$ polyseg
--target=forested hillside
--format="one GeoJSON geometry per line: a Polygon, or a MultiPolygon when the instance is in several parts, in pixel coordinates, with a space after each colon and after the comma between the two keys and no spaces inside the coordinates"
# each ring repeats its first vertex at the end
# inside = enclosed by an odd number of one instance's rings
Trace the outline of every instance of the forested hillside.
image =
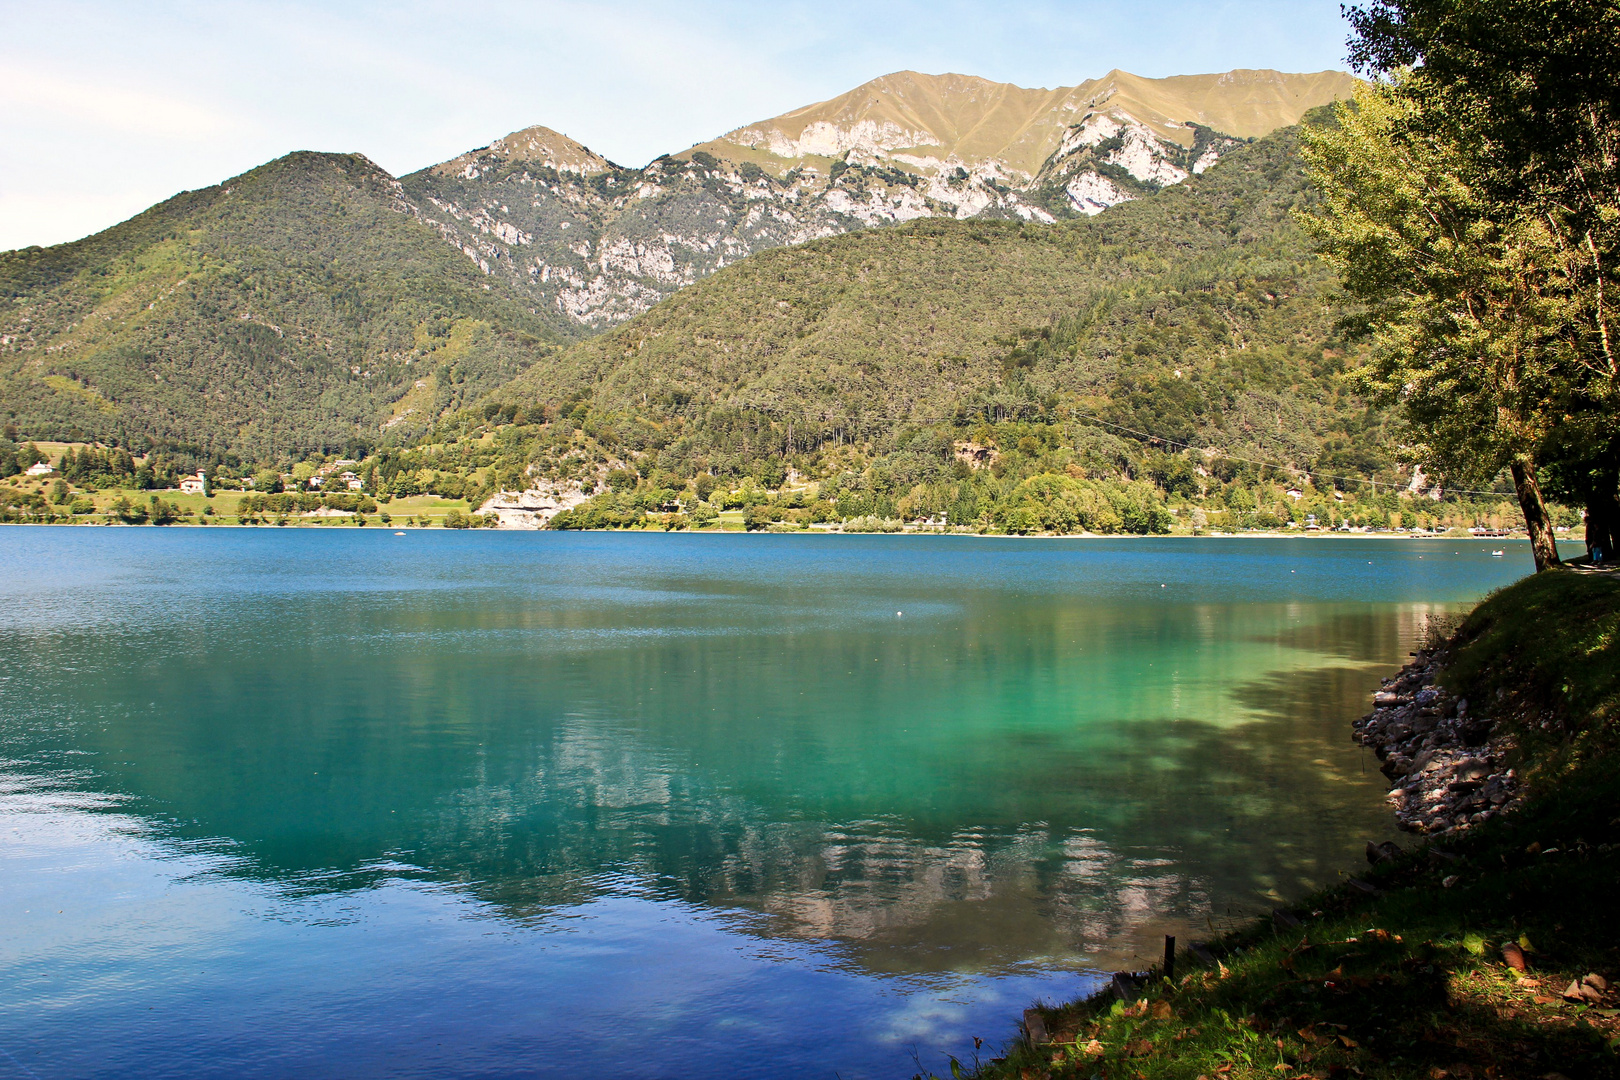
{"type": "Polygon", "coordinates": [[[104,439],[187,448],[199,461],[223,455],[267,462],[317,449],[372,444],[391,420],[400,436],[511,378],[569,329],[490,287],[481,271],[419,219],[395,180],[361,156],[298,152],[212,188],[182,194],[108,231],[72,244],[0,254],[0,397],[7,421],[36,438],[104,439]]]}
{"type": "MultiPolygon", "coordinates": [[[[1395,460],[1393,433],[1354,393],[1348,377],[1359,356],[1336,335],[1344,309],[1333,273],[1311,253],[1293,214],[1312,199],[1299,165],[1297,129],[1286,129],[1233,152],[1199,177],[1097,216],[1056,225],[1002,221],[920,221],[759,253],[700,281],[619,328],[564,348],[540,342],[548,327],[452,248],[387,200],[390,182],[370,171],[379,198],[358,199],[363,183],[332,184],[339,211],[366,216],[367,274],[344,277],[335,239],[326,265],[281,251],[297,272],[277,277],[264,250],[200,239],[244,235],[247,227],[152,231],[140,259],[84,261],[27,294],[57,298],[55,342],[72,344],[45,385],[75,408],[101,394],[108,419],[166,400],[178,340],[252,340],[270,351],[209,353],[230,378],[200,384],[216,417],[263,385],[288,388],[286,418],[362,443],[389,407],[401,418],[374,454],[350,446],[358,485],[380,499],[431,494],[479,506],[495,492],[534,489],[558,526],[701,525],[743,507],[749,527],[801,527],[817,521],[891,530],[903,519],[1013,532],[1128,532],[1321,524],[1504,523],[1502,497],[1412,501],[1416,478],[1395,460]],[[113,327],[137,330],[168,366],[114,365],[113,327]],[[176,295],[217,305],[149,324],[140,306],[176,295]],[[103,371],[147,372],[153,387],[106,395],[120,384],[82,366],[84,357],[105,357],[103,371]],[[168,250],[193,260],[174,268],[156,259],[168,250]],[[418,418],[435,420],[414,439],[403,428],[418,418]],[[122,322],[102,317],[122,302],[122,322]]],[[[216,461],[227,483],[255,462],[282,470],[259,475],[274,489],[336,458],[290,451],[283,414],[258,404],[241,423],[235,463],[216,450],[167,458],[186,467],[216,461]]],[[[346,176],[365,167],[355,159],[318,158],[298,176],[346,176]]],[[[8,377],[26,380],[26,363],[57,357],[34,346],[8,377]]],[[[223,218],[229,188],[210,195],[209,212],[223,218]]],[[[14,257],[12,278],[45,271],[14,257]]]]}
{"type": "Polygon", "coordinates": [[[680,506],[677,525],[727,506],[749,505],[752,523],[928,517],[1013,531],[1161,531],[1177,513],[1195,525],[1278,527],[1293,519],[1380,525],[1459,516],[1484,524],[1502,500],[1413,507],[1394,491],[1412,479],[1395,461],[1392,434],[1352,391],[1346,376],[1356,357],[1335,335],[1340,306],[1334,277],[1309,251],[1291,213],[1309,201],[1292,128],[1237,151],[1201,177],[1094,218],[1055,227],[1002,222],[920,222],[763,253],[712,276],[620,328],[543,359],[486,403],[441,425],[434,445],[384,462],[377,483],[416,486],[475,478],[483,494],[547,480],[613,488],[556,519],[559,525],[630,525],[680,506]]]}
{"type": "Polygon", "coordinates": [[[1345,352],[1334,337],[1333,276],[1310,253],[1289,212],[1308,197],[1297,163],[1293,129],[1246,148],[1200,178],[1090,220],[1055,227],[1003,222],[923,222],[764,253],[694,286],[625,326],[545,359],[495,395],[526,410],[587,407],[605,444],[631,453],[656,451],[660,465],[746,473],[759,455],[809,455],[852,443],[884,445],[909,425],[1011,419],[1046,422],[1088,414],[1173,439],[1307,467],[1378,468],[1388,464],[1382,432],[1344,387],[1345,352]]]}

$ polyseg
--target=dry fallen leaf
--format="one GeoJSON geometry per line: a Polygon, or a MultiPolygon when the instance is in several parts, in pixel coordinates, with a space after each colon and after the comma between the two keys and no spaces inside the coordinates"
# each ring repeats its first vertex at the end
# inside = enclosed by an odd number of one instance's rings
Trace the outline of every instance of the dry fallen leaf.
{"type": "Polygon", "coordinates": [[[1502,946],[1502,952],[1504,960],[1512,970],[1520,972],[1527,970],[1527,963],[1525,955],[1521,947],[1515,942],[1509,942],[1502,946]]]}

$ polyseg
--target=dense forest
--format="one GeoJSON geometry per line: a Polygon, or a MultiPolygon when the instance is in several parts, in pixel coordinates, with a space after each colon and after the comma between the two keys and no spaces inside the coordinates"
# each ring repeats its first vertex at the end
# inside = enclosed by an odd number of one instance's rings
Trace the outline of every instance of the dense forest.
{"type": "Polygon", "coordinates": [[[489,287],[480,269],[420,220],[392,178],[359,155],[299,153],[270,163],[219,186],[182,194],[108,231],[73,244],[0,253],[0,394],[7,420],[35,437],[166,447],[187,458],[210,460],[228,455],[264,463],[317,450],[361,449],[387,438],[407,442],[434,418],[506,382],[574,330],[489,287]]]}
{"type": "Polygon", "coordinates": [[[842,521],[857,528],[894,528],[902,520],[1011,531],[1157,532],[1180,523],[1210,528],[1441,522],[1499,526],[1513,521],[1508,488],[1411,501],[1412,473],[1399,461],[1387,423],[1354,393],[1348,377],[1358,355],[1336,329],[1343,312],[1332,272],[1312,255],[1293,213],[1312,202],[1298,159],[1298,130],[1287,129],[1236,152],[1200,178],[1092,219],[1065,225],[926,221],[759,254],[686,290],[623,327],[543,359],[481,406],[446,419],[423,448],[396,460],[409,485],[455,485],[476,478],[481,496],[546,480],[605,491],[554,519],[555,527],[699,526],[723,510],[745,508],[750,527],[842,521]]]}

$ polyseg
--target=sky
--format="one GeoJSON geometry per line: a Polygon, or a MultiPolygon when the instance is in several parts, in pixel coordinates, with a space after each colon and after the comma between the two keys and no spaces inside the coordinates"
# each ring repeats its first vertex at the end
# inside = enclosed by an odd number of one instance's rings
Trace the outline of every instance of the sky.
{"type": "Polygon", "coordinates": [[[53,0],[0,0],[0,250],[64,242],[100,231],[180,191],[208,186],[296,149],[361,152],[397,176],[439,162],[523,127],[544,123],[623,165],[638,166],[748,123],[829,98],[891,71],[959,72],[1030,87],[1068,86],[1117,68],[1152,77],[1258,67],[1300,72],[1344,67],[1346,30],[1336,0],[982,0],[693,0],[682,4],[647,0],[404,0],[372,2],[53,0]]]}

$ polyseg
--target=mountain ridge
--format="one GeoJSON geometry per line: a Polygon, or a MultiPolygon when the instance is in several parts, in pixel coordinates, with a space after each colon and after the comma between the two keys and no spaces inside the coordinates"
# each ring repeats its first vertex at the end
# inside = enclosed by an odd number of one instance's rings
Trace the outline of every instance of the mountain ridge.
{"type": "Polygon", "coordinates": [[[567,342],[618,325],[715,272],[766,250],[927,218],[1021,221],[1038,229],[1171,187],[1246,144],[1241,138],[1167,119],[1178,102],[1206,117],[1214,100],[1231,115],[1291,109],[1348,81],[1340,72],[1298,77],[1259,71],[1147,81],[1118,71],[1077,89],[1030,90],[968,76],[884,76],[833,100],[795,110],[797,134],[842,117],[854,126],[821,149],[851,145],[837,158],[804,159],[775,175],[753,161],[732,161],[696,148],[627,170],[556,130],[536,125],[396,180],[362,155],[295,153],[209,188],[183,193],[119,225],[72,244],[0,254],[0,393],[6,414],[37,433],[134,435],[260,458],[346,442],[403,439],[516,375],[567,342]],[[992,154],[1012,143],[1052,149],[1033,178],[1003,159],[934,159],[857,145],[875,120],[894,121],[898,140],[929,138],[992,154]],[[951,129],[919,136],[920,125],[951,129]]]}
{"type": "Polygon", "coordinates": [[[1153,80],[1118,71],[1073,87],[1034,90],[965,75],[901,72],[879,77],[827,101],[807,105],[633,169],[614,164],[563,134],[532,127],[401,179],[444,235],[483,268],[538,304],[554,308],[590,331],[616,325],[736,259],[772,247],[925,217],[1012,218],[1045,223],[1096,213],[1196,175],[1246,139],[1297,122],[1307,109],[1348,94],[1357,80],[1342,71],[1295,75],[1256,69],[1153,80]],[[524,157],[510,147],[538,140],[546,146],[524,157]],[[576,162],[577,173],[551,168],[542,158],[576,162]]]}
{"type": "MultiPolygon", "coordinates": [[[[1125,109],[1163,139],[1192,145],[1191,121],[1241,139],[1257,137],[1296,122],[1307,110],[1348,94],[1356,79],[1344,72],[1284,73],[1269,69],[1236,69],[1230,72],[1148,79],[1116,68],[1099,78],[1056,89],[1028,88],[957,73],[933,75],[907,70],[878,77],[839,96],[740,127],[676,156],[703,151],[725,158],[727,148],[755,149],[773,132],[788,140],[801,139],[807,127],[870,124],[875,128],[888,123],[896,137],[907,134],[933,138],[927,143],[898,141],[882,150],[935,145],[970,162],[1005,154],[1014,146],[1026,147],[1006,162],[1032,178],[1061,142],[1062,129],[1083,123],[1086,115],[1107,107],[1125,109]],[[940,99],[965,98],[974,103],[981,94],[989,102],[965,132],[943,139],[944,129],[957,128],[963,107],[950,108],[940,99]],[[1262,103],[1251,93],[1236,101],[1217,92],[1223,87],[1272,87],[1262,103]],[[993,122],[998,111],[1011,113],[998,124],[993,122]],[[937,115],[932,120],[922,114],[925,108],[937,115]]],[[[848,143],[820,147],[841,154],[858,144],[848,143]]]]}

